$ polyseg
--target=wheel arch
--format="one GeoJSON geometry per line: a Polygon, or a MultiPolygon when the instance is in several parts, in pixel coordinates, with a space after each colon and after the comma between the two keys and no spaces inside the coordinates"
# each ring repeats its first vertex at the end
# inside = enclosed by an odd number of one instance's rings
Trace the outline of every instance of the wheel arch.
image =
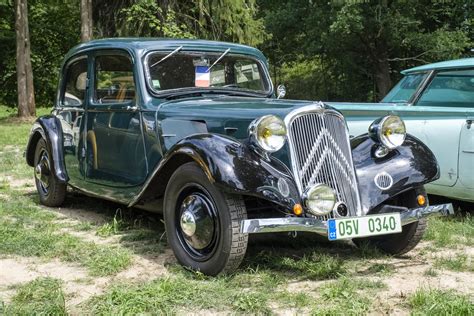
{"type": "Polygon", "coordinates": [[[61,124],[58,118],[52,115],[46,115],[38,118],[33,125],[30,134],[25,153],[26,162],[30,166],[34,166],[34,155],[38,141],[42,138],[45,140],[52,157],[53,171],[56,178],[60,183],[66,183],[69,179],[64,162],[63,139],[63,133],[61,124]]]}
{"type": "Polygon", "coordinates": [[[129,203],[130,207],[136,204],[144,203],[149,199],[159,198],[164,194],[168,181],[175,170],[184,163],[193,162],[199,165],[210,181],[225,192],[258,197],[275,203],[291,210],[294,204],[300,203],[300,197],[295,183],[288,168],[281,162],[274,158],[268,160],[258,154],[247,145],[229,137],[215,134],[196,134],[182,140],[172,147],[163,158],[148,178],[139,194],[129,203]],[[289,187],[287,196],[283,196],[278,188],[278,182],[279,178],[284,178],[289,187]]]}

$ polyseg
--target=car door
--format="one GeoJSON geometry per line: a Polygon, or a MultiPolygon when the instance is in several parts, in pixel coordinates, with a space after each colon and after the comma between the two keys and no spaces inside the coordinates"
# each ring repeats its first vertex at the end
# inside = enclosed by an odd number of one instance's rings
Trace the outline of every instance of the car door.
{"type": "MultiPolygon", "coordinates": [[[[87,181],[107,186],[127,188],[136,187],[145,180],[147,169],[141,125],[141,116],[137,103],[134,70],[131,56],[127,52],[106,50],[94,53],[91,72],[93,73],[91,86],[92,90],[90,102],[87,107],[86,140],[86,177],[87,181]]],[[[137,189],[125,191],[132,196],[137,189]]],[[[121,194],[120,190],[114,190],[112,194],[121,194]]]]}
{"type": "Polygon", "coordinates": [[[460,173],[459,174],[459,179],[462,185],[470,189],[474,189],[474,110],[471,116],[468,117],[462,129],[460,139],[459,166],[460,173]]]}
{"type": "Polygon", "coordinates": [[[54,113],[60,120],[63,133],[63,143],[65,164],[69,179],[69,184],[76,187],[81,187],[84,181],[85,174],[84,171],[84,128],[82,121],[85,111],[85,105],[87,101],[88,63],[88,55],[85,54],[74,57],[66,63],[60,86],[60,91],[57,105],[54,113]]]}
{"type": "Polygon", "coordinates": [[[470,153],[472,141],[472,132],[467,127],[466,121],[470,115],[474,117],[474,69],[438,70],[415,104],[426,115],[426,119],[422,124],[424,141],[435,154],[440,166],[441,178],[435,183],[439,185],[454,186],[457,181],[466,182],[471,181],[474,161],[474,154],[470,153]]]}

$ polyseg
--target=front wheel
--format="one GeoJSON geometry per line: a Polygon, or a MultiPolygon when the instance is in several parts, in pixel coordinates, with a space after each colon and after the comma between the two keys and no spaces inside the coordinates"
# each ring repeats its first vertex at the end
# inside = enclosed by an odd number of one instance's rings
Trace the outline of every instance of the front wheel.
{"type": "MultiPolygon", "coordinates": [[[[425,218],[423,218],[418,221],[403,226],[401,233],[363,238],[357,238],[352,241],[359,247],[365,244],[375,247],[385,253],[393,255],[401,255],[410,251],[421,241],[427,226],[427,222],[425,218]]],[[[392,205],[404,206],[410,208],[418,207],[416,200],[416,196],[419,194],[427,195],[424,189],[420,189],[418,190],[413,190],[402,194],[396,199],[392,205]]]]}
{"type": "Polygon", "coordinates": [[[164,217],[168,241],[176,257],[180,264],[208,275],[214,276],[220,274],[233,272],[240,264],[245,254],[249,235],[240,233],[240,227],[241,221],[247,218],[246,208],[242,198],[237,195],[232,195],[221,192],[211,183],[198,165],[194,163],[187,163],[178,168],[173,174],[170,179],[165,192],[164,209],[164,217]]]}

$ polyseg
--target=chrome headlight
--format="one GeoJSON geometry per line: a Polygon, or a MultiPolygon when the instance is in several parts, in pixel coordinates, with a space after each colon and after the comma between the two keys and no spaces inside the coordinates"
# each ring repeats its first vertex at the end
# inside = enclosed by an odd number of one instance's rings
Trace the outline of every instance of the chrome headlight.
{"type": "Polygon", "coordinates": [[[305,205],[310,213],[317,216],[321,216],[326,215],[332,211],[335,205],[336,201],[336,196],[334,190],[328,186],[323,184],[318,184],[312,187],[311,187],[305,192],[303,197],[305,205]]]}
{"type": "Polygon", "coordinates": [[[369,128],[369,136],[375,141],[380,142],[384,146],[389,149],[393,149],[402,145],[406,137],[406,130],[405,125],[402,119],[398,116],[390,115],[378,119],[371,124],[369,128]]]}
{"type": "Polygon", "coordinates": [[[250,125],[249,130],[251,141],[267,152],[275,152],[279,150],[284,146],[286,139],[287,132],[286,127],[284,123],[279,117],[272,115],[266,115],[256,120],[250,125]]]}

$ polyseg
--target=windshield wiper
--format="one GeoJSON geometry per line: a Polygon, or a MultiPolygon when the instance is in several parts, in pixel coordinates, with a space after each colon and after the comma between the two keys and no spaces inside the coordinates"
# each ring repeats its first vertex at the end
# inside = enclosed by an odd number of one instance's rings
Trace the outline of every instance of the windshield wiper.
{"type": "Polygon", "coordinates": [[[164,61],[175,54],[179,52],[183,47],[184,46],[180,46],[162,58],[158,61],[151,65],[150,68],[152,68],[157,65],[164,61]]]}
{"type": "Polygon", "coordinates": [[[214,63],[208,68],[207,72],[210,72],[211,68],[213,68],[222,58],[226,56],[226,55],[230,50],[230,48],[228,48],[228,49],[224,51],[214,63]]]}

